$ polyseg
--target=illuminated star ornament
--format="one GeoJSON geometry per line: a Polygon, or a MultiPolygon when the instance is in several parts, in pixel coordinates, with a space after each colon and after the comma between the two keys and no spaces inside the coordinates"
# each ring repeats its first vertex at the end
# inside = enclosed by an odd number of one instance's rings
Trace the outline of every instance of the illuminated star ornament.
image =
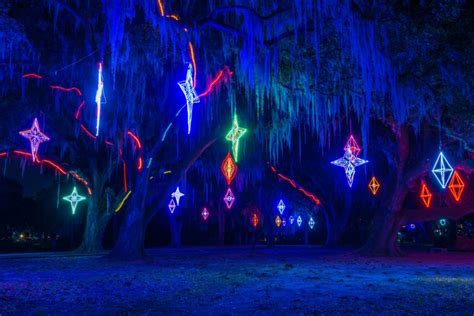
{"type": "Polygon", "coordinates": [[[68,196],[63,197],[63,200],[70,202],[72,210],[72,214],[74,215],[78,203],[86,199],[86,198],[78,194],[77,191],[76,187],[75,186],[71,194],[68,196]]]}
{"type": "Polygon", "coordinates": [[[204,221],[206,221],[208,218],[210,214],[206,207],[204,208],[203,209],[201,213],[201,215],[204,221]]]}
{"type": "Polygon", "coordinates": [[[297,221],[298,227],[300,227],[302,223],[302,219],[301,216],[298,216],[297,221]]]}
{"type": "Polygon", "coordinates": [[[277,208],[281,215],[282,215],[286,207],[283,201],[281,200],[280,200],[277,206],[277,208]]]}
{"type": "Polygon", "coordinates": [[[235,200],[235,197],[231,189],[229,187],[224,197],[224,201],[228,209],[230,209],[232,206],[235,200]]]}
{"type": "Polygon", "coordinates": [[[175,192],[174,191],[171,195],[172,199],[173,197],[176,201],[176,205],[179,206],[180,200],[181,197],[185,195],[184,193],[180,192],[179,187],[180,186],[178,186],[175,192]]]}
{"type": "Polygon", "coordinates": [[[312,229],[314,228],[315,222],[311,216],[308,222],[309,227],[312,229]]]}
{"type": "Polygon", "coordinates": [[[168,205],[169,211],[170,209],[171,214],[173,214],[176,207],[176,205],[173,199],[171,199],[168,205]]]}
{"type": "Polygon", "coordinates": [[[192,64],[189,64],[186,76],[186,80],[178,82],[178,84],[182,91],[186,99],[187,111],[188,134],[190,134],[191,128],[192,118],[193,104],[200,102],[199,98],[193,85],[193,69],[192,64]]]}
{"type": "Polygon", "coordinates": [[[99,134],[100,124],[101,110],[102,98],[104,85],[103,81],[102,70],[102,63],[99,63],[98,68],[99,66],[98,73],[98,87],[96,92],[95,101],[95,102],[97,106],[97,112],[96,131],[96,136],[100,135],[99,134]]]}
{"type": "Polygon", "coordinates": [[[464,190],[464,183],[459,174],[457,170],[454,172],[448,187],[450,189],[451,193],[454,198],[456,202],[459,202],[461,198],[463,190],[464,190]]]}
{"type": "Polygon", "coordinates": [[[281,227],[280,226],[282,222],[281,218],[279,218],[281,217],[277,215],[275,219],[275,223],[277,227],[281,227]]]}
{"type": "Polygon", "coordinates": [[[227,184],[229,186],[235,177],[237,172],[237,166],[235,162],[230,153],[229,151],[227,155],[222,162],[221,166],[221,170],[226,180],[227,184]]]}
{"type": "Polygon", "coordinates": [[[374,175],[368,185],[369,188],[374,196],[376,195],[380,187],[380,185],[378,181],[374,175]]]}
{"type": "Polygon", "coordinates": [[[236,162],[238,161],[238,157],[239,139],[246,133],[247,129],[239,127],[237,119],[237,116],[235,115],[233,120],[233,124],[232,128],[228,133],[226,136],[226,140],[231,141],[232,145],[233,155],[236,162]]]}
{"type": "Polygon", "coordinates": [[[20,135],[26,138],[30,141],[31,146],[31,150],[33,162],[37,161],[38,162],[37,154],[39,146],[42,143],[50,140],[49,137],[42,133],[39,127],[38,121],[36,117],[31,128],[32,129],[21,131],[19,133],[20,135]]]}
{"type": "Polygon", "coordinates": [[[431,204],[432,195],[427,186],[425,182],[422,182],[422,188],[420,193],[420,197],[426,208],[429,208],[431,204]]]}
{"type": "Polygon", "coordinates": [[[435,163],[433,167],[432,172],[442,187],[444,189],[445,189],[452,175],[454,170],[442,152],[440,152],[435,163]]]}
{"type": "Polygon", "coordinates": [[[368,163],[368,161],[357,157],[361,150],[360,149],[352,135],[351,135],[347,143],[344,148],[345,151],[344,156],[337,160],[331,162],[331,164],[344,168],[347,180],[349,187],[352,187],[353,182],[355,173],[355,168],[361,165],[368,163]]]}

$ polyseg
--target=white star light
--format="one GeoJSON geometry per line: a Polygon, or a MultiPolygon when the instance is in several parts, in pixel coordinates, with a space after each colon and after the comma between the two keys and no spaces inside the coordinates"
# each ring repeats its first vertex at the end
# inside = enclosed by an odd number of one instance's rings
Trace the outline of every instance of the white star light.
{"type": "Polygon", "coordinates": [[[178,207],[179,205],[180,199],[183,195],[184,197],[184,193],[181,193],[179,189],[179,185],[176,190],[176,191],[171,194],[171,197],[176,199],[176,203],[178,207]]]}
{"type": "Polygon", "coordinates": [[[30,141],[31,146],[31,150],[33,162],[38,161],[37,154],[39,146],[42,142],[50,141],[49,137],[42,133],[39,127],[38,121],[36,117],[31,128],[32,129],[21,131],[19,133],[20,135],[26,138],[30,141]]]}
{"type": "Polygon", "coordinates": [[[73,191],[69,196],[63,197],[63,200],[70,202],[72,210],[72,214],[74,215],[78,203],[86,199],[85,197],[81,196],[77,193],[76,187],[74,187],[73,191]]]}
{"type": "Polygon", "coordinates": [[[192,119],[193,104],[200,102],[199,98],[193,84],[193,68],[191,64],[189,64],[186,76],[186,80],[178,82],[178,84],[182,91],[186,99],[187,111],[188,134],[190,134],[192,119]]]}
{"type": "Polygon", "coordinates": [[[355,173],[355,168],[369,162],[356,156],[360,153],[360,149],[352,135],[351,135],[344,149],[345,151],[344,156],[337,160],[331,162],[331,164],[344,168],[349,187],[352,187],[353,182],[355,173]]]}
{"type": "Polygon", "coordinates": [[[445,189],[454,171],[454,170],[442,152],[441,151],[433,167],[432,172],[442,187],[444,189],[445,189]]]}

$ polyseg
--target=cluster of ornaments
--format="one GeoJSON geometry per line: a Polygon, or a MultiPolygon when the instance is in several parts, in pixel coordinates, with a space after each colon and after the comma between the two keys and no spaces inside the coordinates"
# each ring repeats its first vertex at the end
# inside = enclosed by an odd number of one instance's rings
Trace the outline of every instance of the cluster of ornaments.
{"type": "MultiPolygon", "coordinates": [[[[277,209],[280,214],[276,216],[275,221],[275,225],[278,227],[282,226],[285,227],[287,222],[285,218],[280,217],[281,214],[282,216],[286,208],[286,206],[282,199],[281,198],[279,202],[277,205],[277,209]]],[[[315,225],[315,221],[311,216],[308,222],[308,224],[311,229],[313,229],[315,225]]],[[[298,216],[296,220],[298,227],[300,227],[303,222],[302,216],[298,216]]],[[[291,224],[292,226],[295,221],[294,217],[290,215],[289,220],[290,226],[291,224]]]]}

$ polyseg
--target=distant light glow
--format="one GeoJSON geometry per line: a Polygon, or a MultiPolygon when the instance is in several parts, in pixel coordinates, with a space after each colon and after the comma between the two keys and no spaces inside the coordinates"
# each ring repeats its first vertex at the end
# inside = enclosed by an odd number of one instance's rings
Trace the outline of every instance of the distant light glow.
{"type": "Polygon", "coordinates": [[[136,146],[137,144],[138,149],[141,149],[142,147],[141,141],[140,141],[139,137],[129,130],[127,133],[135,142],[136,146]]]}
{"type": "Polygon", "coordinates": [[[86,198],[78,194],[77,191],[76,187],[75,186],[71,194],[68,196],[63,197],[63,200],[70,202],[70,203],[72,210],[72,214],[74,215],[78,203],[86,199],[86,198]]]}
{"type": "Polygon", "coordinates": [[[281,215],[282,215],[286,207],[285,202],[284,204],[283,200],[280,200],[277,206],[277,208],[281,215]]]}
{"type": "Polygon", "coordinates": [[[80,96],[82,96],[82,93],[80,89],[76,87],[74,87],[66,88],[61,86],[55,85],[49,87],[51,87],[51,89],[56,89],[61,91],[68,92],[73,91],[80,96]]]}
{"type": "Polygon", "coordinates": [[[445,189],[452,175],[454,170],[442,152],[440,152],[435,163],[433,167],[432,172],[442,187],[444,189],[445,189]]]}
{"type": "Polygon", "coordinates": [[[277,215],[275,219],[275,223],[277,227],[280,227],[282,221],[281,220],[280,216],[277,215]]]}
{"type": "Polygon", "coordinates": [[[294,222],[294,217],[292,216],[290,216],[289,219],[290,224],[292,225],[294,222]]]}
{"type": "Polygon", "coordinates": [[[95,139],[96,139],[96,136],[89,131],[82,123],[80,126],[80,127],[90,138],[95,139]]]}
{"type": "Polygon", "coordinates": [[[457,170],[455,170],[448,186],[449,189],[456,202],[459,202],[461,198],[465,185],[457,170]]]}
{"type": "Polygon", "coordinates": [[[259,219],[256,213],[253,213],[251,219],[251,223],[254,228],[256,228],[259,222],[259,219]]]}
{"type": "Polygon", "coordinates": [[[282,222],[281,223],[283,227],[285,227],[287,222],[285,218],[282,218],[282,222]]]}
{"type": "Polygon", "coordinates": [[[201,213],[201,215],[204,221],[208,221],[207,220],[210,214],[206,207],[204,207],[201,213]]]}
{"type": "Polygon", "coordinates": [[[224,201],[226,205],[226,206],[229,210],[232,206],[235,200],[235,197],[231,189],[229,187],[224,197],[224,201]]]}
{"type": "Polygon", "coordinates": [[[127,192],[128,191],[127,180],[127,174],[126,163],[123,159],[122,161],[123,169],[123,186],[124,192],[127,192]]]}
{"type": "Polygon", "coordinates": [[[444,218],[442,218],[439,220],[439,224],[442,226],[446,226],[448,224],[448,220],[444,218]]]}
{"type": "Polygon", "coordinates": [[[158,5],[160,12],[161,16],[164,16],[165,15],[164,11],[164,7],[162,2],[161,0],[157,0],[158,5]]]}
{"type": "Polygon", "coordinates": [[[302,219],[300,215],[299,217],[298,215],[297,222],[298,227],[300,227],[302,223],[302,219]]]}
{"type": "Polygon", "coordinates": [[[42,143],[50,140],[50,138],[43,133],[40,130],[37,118],[35,118],[32,126],[31,129],[22,131],[19,132],[20,135],[28,139],[30,142],[32,158],[33,162],[38,161],[39,163],[39,160],[37,156],[38,149],[40,144],[42,143]]]}
{"type": "MultiPolygon", "coordinates": [[[[193,46],[191,42],[188,42],[188,46],[192,63],[194,71],[193,72],[193,86],[195,89],[197,82],[196,78],[197,70],[197,69],[195,57],[194,50],[193,46]]],[[[176,20],[180,20],[177,17],[176,15],[176,20]]]]}
{"type": "Polygon", "coordinates": [[[23,74],[22,78],[32,78],[41,79],[44,77],[40,75],[35,73],[26,73],[24,74],[23,74]]]}
{"type": "Polygon", "coordinates": [[[85,104],[85,101],[83,100],[78,107],[75,113],[75,118],[76,120],[79,119],[81,112],[82,109],[85,104]]]}
{"type": "Polygon", "coordinates": [[[173,199],[171,199],[168,205],[169,210],[171,213],[172,214],[173,214],[176,207],[176,205],[173,199]]]}
{"type": "Polygon", "coordinates": [[[238,162],[239,139],[246,133],[247,129],[239,127],[236,114],[234,116],[232,129],[228,132],[225,139],[232,142],[232,148],[235,161],[238,162]]]}
{"type": "Polygon", "coordinates": [[[184,193],[180,192],[179,187],[180,186],[178,186],[175,192],[174,191],[171,195],[172,198],[176,199],[176,203],[178,207],[179,206],[180,200],[181,197],[185,195],[184,193]]]}
{"type": "Polygon", "coordinates": [[[308,226],[309,224],[310,229],[313,229],[315,225],[315,222],[311,216],[308,222],[308,226]]]}

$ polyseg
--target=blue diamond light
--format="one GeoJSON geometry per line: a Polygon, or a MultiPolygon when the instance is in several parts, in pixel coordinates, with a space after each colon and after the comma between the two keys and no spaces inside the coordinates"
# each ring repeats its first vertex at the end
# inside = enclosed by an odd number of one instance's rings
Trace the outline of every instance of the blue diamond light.
{"type": "Polygon", "coordinates": [[[282,200],[280,200],[278,204],[277,208],[281,215],[282,215],[286,207],[286,206],[282,200]]]}
{"type": "Polygon", "coordinates": [[[314,228],[315,222],[311,216],[308,222],[309,227],[312,229],[314,228]]]}
{"type": "Polygon", "coordinates": [[[432,172],[442,187],[444,189],[445,189],[454,171],[454,170],[442,152],[441,151],[433,167],[432,172]]]}
{"type": "Polygon", "coordinates": [[[302,219],[301,216],[298,216],[297,221],[298,226],[300,227],[302,223],[302,219]]]}
{"type": "Polygon", "coordinates": [[[294,217],[292,216],[289,217],[290,224],[293,224],[294,221],[294,217]]]}

